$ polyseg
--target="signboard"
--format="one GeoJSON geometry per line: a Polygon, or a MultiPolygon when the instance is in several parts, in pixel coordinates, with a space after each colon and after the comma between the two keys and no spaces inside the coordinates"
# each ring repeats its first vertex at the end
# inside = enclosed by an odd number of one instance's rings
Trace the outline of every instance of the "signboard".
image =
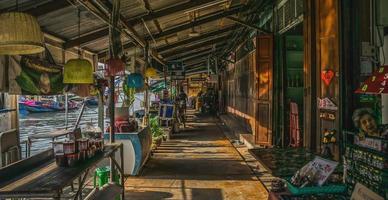
{"type": "Polygon", "coordinates": [[[360,183],[357,183],[352,193],[351,200],[384,200],[384,198],[375,193],[371,190],[366,187],[360,183]]]}
{"type": "Polygon", "coordinates": [[[190,81],[193,82],[202,82],[206,81],[206,78],[202,77],[194,77],[190,78],[190,81]]]}
{"type": "Polygon", "coordinates": [[[185,72],[182,70],[178,70],[180,71],[172,71],[170,74],[172,80],[185,80],[185,72]]]}
{"type": "Polygon", "coordinates": [[[184,66],[182,61],[171,61],[167,63],[167,69],[169,72],[176,71],[184,71],[184,66]]]}
{"type": "Polygon", "coordinates": [[[327,110],[336,111],[338,110],[338,106],[327,97],[326,97],[322,99],[318,98],[318,105],[319,109],[327,110]]]}
{"type": "Polygon", "coordinates": [[[373,94],[377,94],[388,93],[388,66],[381,66],[377,71],[372,74],[369,78],[365,80],[361,87],[356,90],[355,93],[373,94]]]}
{"type": "Polygon", "coordinates": [[[336,113],[325,112],[327,111],[323,111],[321,112],[320,113],[320,118],[326,120],[330,120],[332,121],[336,119],[335,114],[336,113]]]}
{"type": "Polygon", "coordinates": [[[315,158],[303,167],[301,171],[313,171],[317,173],[317,176],[315,176],[314,181],[318,186],[322,186],[326,181],[327,179],[332,173],[335,169],[338,164],[338,162],[333,161],[322,158],[318,156],[315,157],[315,158]]]}
{"type": "Polygon", "coordinates": [[[363,147],[375,150],[380,152],[384,152],[387,147],[384,144],[381,139],[372,138],[368,137],[366,137],[362,139],[359,138],[359,136],[355,136],[354,139],[354,143],[362,147],[363,147]]]}

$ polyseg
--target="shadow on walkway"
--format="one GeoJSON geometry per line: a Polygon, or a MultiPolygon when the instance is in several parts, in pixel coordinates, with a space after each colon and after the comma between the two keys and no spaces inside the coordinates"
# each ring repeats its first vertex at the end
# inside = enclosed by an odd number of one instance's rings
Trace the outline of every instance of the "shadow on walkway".
{"type": "Polygon", "coordinates": [[[251,199],[260,200],[266,200],[268,195],[266,190],[262,184],[257,179],[240,155],[225,137],[222,131],[217,125],[218,119],[207,116],[198,116],[189,111],[189,116],[186,129],[184,129],[169,141],[165,142],[158,148],[145,166],[140,176],[128,178],[125,184],[127,193],[127,199],[171,199],[220,200],[229,199],[238,200],[247,200],[251,199]]]}

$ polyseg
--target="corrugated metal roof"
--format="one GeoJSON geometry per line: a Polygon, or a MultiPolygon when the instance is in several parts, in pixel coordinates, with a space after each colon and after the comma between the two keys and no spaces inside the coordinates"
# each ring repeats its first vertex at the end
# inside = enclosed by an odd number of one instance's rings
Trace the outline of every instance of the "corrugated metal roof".
{"type": "MultiPolygon", "coordinates": [[[[220,0],[209,1],[203,0],[121,0],[121,14],[125,22],[142,17],[146,19],[151,19],[149,15],[158,14],[157,18],[145,21],[147,27],[153,36],[162,34],[164,36],[152,40],[149,33],[141,20],[136,22],[133,28],[142,39],[149,38],[150,47],[154,48],[171,45],[179,41],[191,39],[189,35],[193,29],[201,35],[235,24],[233,21],[225,19],[216,19],[204,24],[197,25],[192,27],[180,28],[199,19],[210,16],[215,13],[220,12],[228,8],[223,4],[230,1],[220,0]],[[209,2],[216,5],[201,4],[190,8],[186,5],[195,5],[196,1],[203,2],[209,2]],[[167,35],[163,33],[167,30],[179,30],[167,35]],[[183,5],[187,9],[170,9],[183,5]],[[196,20],[191,17],[195,11],[196,15],[196,20]],[[166,13],[166,10],[175,10],[171,13],[166,13]],[[224,2],[218,5],[217,2],[224,2]]],[[[38,20],[43,30],[55,35],[67,42],[74,41],[78,38],[78,24],[77,7],[71,4],[76,4],[77,0],[19,0],[19,11],[35,11],[31,13],[38,13],[38,20]],[[58,8],[57,3],[62,3],[63,7],[58,8]],[[53,10],[48,10],[53,7],[53,10]]],[[[107,29],[108,25],[82,6],[78,5],[81,10],[81,36],[85,36],[81,42],[81,46],[97,53],[101,52],[108,48],[109,44],[109,40],[108,36],[101,35],[101,30],[107,29]]],[[[15,9],[15,0],[0,0],[0,12],[15,9]]],[[[91,3],[98,1],[105,3],[107,9],[112,4],[112,0],[92,0],[91,3]]],[[[234,6],[240,4],[240,0],[231,0],[230,6],[234,6]]],[[[129,38],[123,34],[123,43],[128,43],[129,38]]],[[[192,45],[207,39],[202,39],[191,43],[192,45]]],[[[185,45],[190,47],[190,44],[185,45]]],[[[197,49],[202,51],[202,48],[197,49]]]]}

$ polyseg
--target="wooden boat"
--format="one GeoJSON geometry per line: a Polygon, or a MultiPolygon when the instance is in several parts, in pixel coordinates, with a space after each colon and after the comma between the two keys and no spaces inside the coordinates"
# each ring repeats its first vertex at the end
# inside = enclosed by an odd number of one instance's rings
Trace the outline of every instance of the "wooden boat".
{"type": "MultiPolygon", "coordinates": [[[[19,110],[26,110],[26,111],[34,113],[47,112],[64,111],[65,109],[65,107],[63,103],[61,103],[53,101],[39,101],[28,100],[20,102],[19,103],[19,110]]],[[[77,102],[69,101],[68,104],[68,110],[77,109],[79,104],[75,103],[77,102]]]]}

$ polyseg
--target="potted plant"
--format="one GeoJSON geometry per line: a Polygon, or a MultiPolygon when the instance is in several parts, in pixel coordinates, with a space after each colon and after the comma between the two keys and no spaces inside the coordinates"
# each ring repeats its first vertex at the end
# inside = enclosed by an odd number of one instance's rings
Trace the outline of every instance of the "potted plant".
{"type": "Polygon", "coordinates": [[[158,122],[158,117],[155,117],[150,119],[150,127],[152,135],[153,141],[153,142],[156,146],[160,146],[164,135],[165,135],[163,130],[160,126],[158,122]]]}

